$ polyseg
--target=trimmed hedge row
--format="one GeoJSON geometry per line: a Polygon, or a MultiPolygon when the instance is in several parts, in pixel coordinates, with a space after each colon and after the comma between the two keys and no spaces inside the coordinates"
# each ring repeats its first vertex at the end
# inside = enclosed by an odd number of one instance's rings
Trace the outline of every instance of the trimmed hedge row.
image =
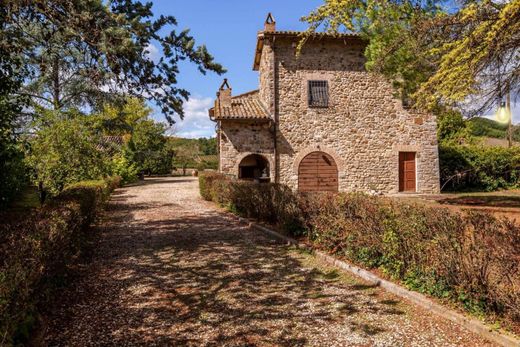
{"type": "Polygon", "coordinates": [[[303,235],[315,247],[370,269],[377,269],[411,289],[462,304],[468,311],[504,320],[518,333],[520,313],[520,227],[508,219],[498,219],[489,214],[470,211],[462,214],[442,208],[406,203],[396,200],[359,194],[322,194],[300,195],[283,186],[274,184],[257,184],[233,180],[215,173],[200,175],[200,188],[202,197],[216,202],[245,217],[250,217],[276,225],[284,232],[297,236],[303,235]]]}
{"type": "Polygon", "coordinates": [[[81,182],[70,186],[40,209],[23,212],[7,212],[0,214],[1,223],[0,228],[0,345],[20,344],[28,340],[30,331],[36,323],[38,315],[38,306],[48,300],[64,277],[68,266],[83,250],[88,239],[88,227],[95,217],[96,213],[104,204],[113,190],[119,185],[120,179],[116,177],[98,181],[81,182]]]}

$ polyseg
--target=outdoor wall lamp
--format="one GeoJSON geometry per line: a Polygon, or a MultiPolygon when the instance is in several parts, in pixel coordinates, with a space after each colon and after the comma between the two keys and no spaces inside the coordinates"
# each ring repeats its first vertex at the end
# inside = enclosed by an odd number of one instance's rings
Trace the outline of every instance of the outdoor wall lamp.
{"type": "Polygon", "coordinates": [[[504,124],[509,123],[510,119],[510,113],[505,101],[501,101],[499,105],[498,109],[496,113],[496,120],[499,122],[504,124]]]}

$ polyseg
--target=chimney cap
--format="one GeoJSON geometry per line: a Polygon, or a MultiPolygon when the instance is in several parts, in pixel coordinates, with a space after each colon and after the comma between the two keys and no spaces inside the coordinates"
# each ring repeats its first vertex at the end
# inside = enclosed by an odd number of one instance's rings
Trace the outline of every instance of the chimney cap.
{"type": "Polygon", "coordinates": [[[219,90],[224,90],[228,89],[231,90],[231,87],[229,83],[228,84],[228,79],[226,78],[224,78],[223,82],[220,87],[219,90]]]}
{"type": "Polygon", "coordinates": [[[276,22],[271,12],[269,12],[266,18],[264,25],[264,31],[269,32],[274,32],[276,27],[276,22]]]}

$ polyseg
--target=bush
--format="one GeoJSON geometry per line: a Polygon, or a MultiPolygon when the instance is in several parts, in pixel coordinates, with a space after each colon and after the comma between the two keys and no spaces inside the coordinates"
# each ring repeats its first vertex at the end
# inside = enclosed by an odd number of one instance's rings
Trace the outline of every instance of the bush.
{"type": "Polygon", "coordinates": [[[3,222],[0,226],[0,335],[6,344],[17,344],[26,342],[28,335],[38,316],[38,310],[51,296],[66,273],[67,267],[84,249],[88,236],[88,227],[95,217],[95,213],[106,200],[112,189],[118,184],[119,178],[111,178],[104,181],[81,182],[70,186],[40,209],[34,210],[29,214],[16,213],[7,211],[1,214],[0,218],[3,222]]]}
{"type": "Polygon", "coordinates": [[[495,147],[489,147],[477,145],[462,145],[445,143],[439,146],[441,183],[447,190],[478,190],[491,191],[503,188],[513,188],[518,187],[520,176],[520,147],[507,148],[495,147]]]}
{"type": "Polygon", "coordinates": [[[487,213],[468,212],[461,214],[447,209],[416,204],[408,204],[395,200],[358,194],[320,194],[298,195],[285,186],[274,184],[260,184],[231,180],[222,175],[205,173],[200,176],[201,195],[206,199],[220,203],[241,215],[277,225],[283,231],[297,236],[303,234],[315,247],[368,268],[377,268],[391,278],[400,281],[411,289],[434,296],[461,303],[469,311],[501,316],[517,322],[520,318],[520,269],[518,265],[520,258],[520,228],[508,219],[498,219],[487,213]]]}
{"type": "Polygon", "coordinates": [[[43,185],[43,189],[52,195],[57,195],[68,185],[78,181],[98,179],[106,175],[106,154],[97,147],[100,142],[100,136],[90,129],[81,115],[62,113],[51,111],[45,111],[36,126],[39,130],[36,136],[31,139],[28,153],[25,159],[26,164],[33,171],[32,179],[35,186],[43,185]]]}
{"type": "Polygon", "coordinates": [[[5,146],[0,143],[0,210],[7,208],[21,193],[26,185],[27,185],[28,179],[25,166],[23,162],[23,153],[15,146],[5,146]]]}
{"type": "Polygon", "coordinates": [[[139,169],[136,164],[130,161],[125,153],[121,153],[120,155],[117,155],[112,159],[110,167],[110,172],[114,175],[116,175],[121,178],[121,181],[123,184],[132,183],[138,180],[139,169]]]}

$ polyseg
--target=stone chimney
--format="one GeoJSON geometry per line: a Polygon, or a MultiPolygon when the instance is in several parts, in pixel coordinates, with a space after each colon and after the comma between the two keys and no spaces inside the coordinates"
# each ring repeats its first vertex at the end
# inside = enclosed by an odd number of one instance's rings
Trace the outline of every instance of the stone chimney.
{"type": "Polygon", "coordinates": [[[231,105],[232,89],[229,84],[227,78],[225,78],[217,93],[217,99],[220,106],[221,107],[230,107],[231,105]]]}
{"type": "Polygon", "coordinates": [[[265,21],[264,26],[264,32],[275,32],[276,30],[276,22],[274,19],[274,18],[271,13],[268,13],[268,15],[265,21]]]}

